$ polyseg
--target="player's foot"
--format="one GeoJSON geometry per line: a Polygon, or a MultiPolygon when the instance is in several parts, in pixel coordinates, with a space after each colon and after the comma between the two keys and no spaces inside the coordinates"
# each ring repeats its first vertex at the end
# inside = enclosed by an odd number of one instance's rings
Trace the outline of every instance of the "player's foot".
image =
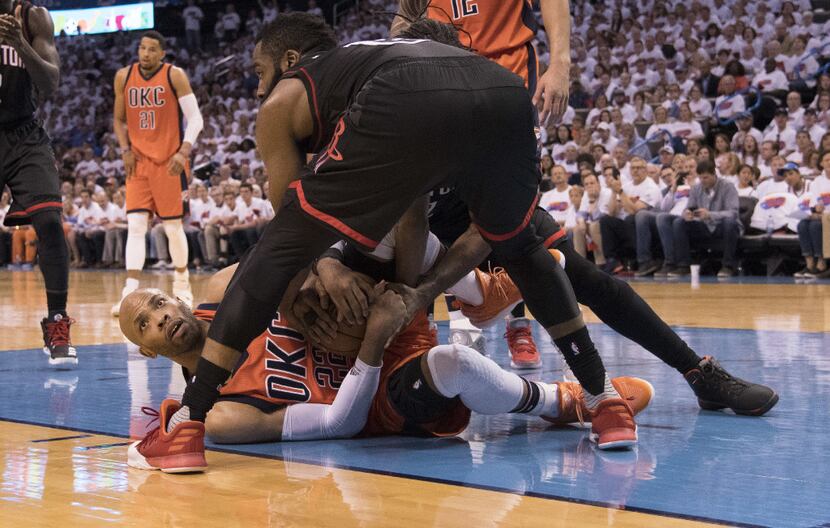
{"type": "MultiPolygon", "coordinates": [[[[558,425],[564,425],[572,423],[587,423],[592,420],[592,416],[585,403],[583,390],[579,382],[557,382],[557,386],[559,406],[558,416],[554,418],[542,416],[545,420],[558,425]]],[[[635,416],[647,408],[654,394],[654,388],[648,381],[634,377],[617,377],[611,379],[611,383],[623,399],[629,406],[635,416]]]]}
{"type": "Polygon", "coordinates": [[[632,409],[623,398],[609,398],[602,401],[591,411],[592,425],[590,439],[596,443],[598,448],[603,450],[610,449],[623,449],[632,447],[638,442],[637,429],[632,409]]]}
{"type": "Polygon", "coordinates": [[[503,320],[521,300],[521,294],[503,268],[496,268],[490,273],[475,269],[474,271],[483,296],[483,301],[481,305],[475,306],[456,300],[463,314],[477,327],[484,328],[491,326],[503,320]]]}
{"type": "Polygon", "coordinates": [[[69,317],[58,314],[51,319],[45,318],[41,321],[44,343],[43,351],[50,356],[49,360],[49,364],[59,369],[70,369],[75,367],[78,363],[76,349],[72,346],[70,336],[70,327],[75,321],[69,317]]]}
{"type": "Polygon", "coordinates": [[[182,272],[174,272],[173,289],[173,295],[178,298],[189,307],[193,307],[193,296],[189,280],[189,273],[186,271],[182,272]]]}
{"type": "Polygon", "coordinates": [[[730,375],[713,357],[707,356],[702,359],[697,368],[691,370],[685,374],[685,378],[698,398],[698,402],[701,408],[707,410],[718,410],[730,407],[736,414],[755,416],[761,416],[774,407],[778,401],[779,397],[773,389],[759,384],[752,383],[730,375]]]}
{"type": "Polygon", "coordinates": [[[168,420],[182,405],[177,401],[172,399],[164,399],[159,412],[147,407],[141,409],[146,413],[159,419],[159,426],[147,434],[143,440],[132,443],[128,449],[128,466],[135,468],[149,470],[159,470],[168,473],[203,472],[207,466],[205,457],[204,442],[205,429],[203,423],[195,421],[187,421],[179,423],[170,431],[165,431],[168,420]]]}
{"type": "Polygon", "coordinates": [[[475,327],[466,317],[458,319],[450,320],[449,343],[467,346],[476,350],[482,354],[486,354],[486,339],[480,329],[475,327]]]}
{"type": "Polygon", "coordinates": [[[511,360],[511,367],[515,369],[535,369],[541,367],[542,363],[541,358],[532,336],[530,319],[525,318],[516,318],[508,321],[506,332],[503,336],[507,339],[511,360]]]}

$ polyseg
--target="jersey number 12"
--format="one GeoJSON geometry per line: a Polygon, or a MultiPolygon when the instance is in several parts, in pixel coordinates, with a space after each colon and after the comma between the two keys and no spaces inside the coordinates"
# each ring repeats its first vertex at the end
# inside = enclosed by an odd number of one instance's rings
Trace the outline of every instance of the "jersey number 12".
{"type": "Polygon", "coordinates": [[[454,20],[469,16],[477,15],[479,12],[477,3],[476,3],[471,0],[451,0],[453,15],[454,20]]]}

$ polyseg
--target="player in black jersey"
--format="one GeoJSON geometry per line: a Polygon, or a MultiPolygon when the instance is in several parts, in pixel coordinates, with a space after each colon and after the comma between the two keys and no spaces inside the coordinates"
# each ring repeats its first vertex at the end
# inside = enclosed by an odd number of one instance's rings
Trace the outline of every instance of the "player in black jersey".
{"type": "Polygon", "coordinates": [[[38,263],[43,274],[46,288],[48,315],[41,323],[44,340],[44,351],[50,354],[49,364],[61,368],[70,368],[77,364],[76,352],[70,341],[69,328],[74,321],[67,316],[66,307],[68,284],[68,253],[60,215],[62,207],[56,164],[49,137],[35,117],[36,105],[35,91],[46,98],[57,89],[60,75],[59,60],[53,37],[54,26],[47,9],[19,0],[0,0],[0,189],[8,185],[14,200],[5,221],[6,225],[32,224],[38,237],[38,263]]]}
{"type": "MultiPolygon", "coordinates": [[[[269,177],[270,193],[277,215],[237,269],[214,319],[194,376],[183,397],[182,406],[162,427],[168,429],[190,420],[203,421],[246,346],[266,326],[292,279],[334,243],[342,238],[370,250],[394,227],[404,244],[396,249],[396,276],[401,282],[414,285],[419,278],[428,234],[427,193],[440,185],[454,186],[469,209],[475,225],[513,279],[534,316],[549,332],[584,389],[586,404],[592,414],[592,437],[600,448],[629,447],[638,441],[632,410],[613,387],[586,328],[568,280],[532,221],[540,178],[535,133],[535,108],[521,78],[492,62],[461,49],[426,40],[392,40],[355,43],[337,49],[334,33],[320,18],[303,13],[291,13],[267,25],[254,51],[254,65],[261,82],[257,92],[264,101],[257,117],[257,144],[269,177]],[[316,153],[310,164],[304,166],[305,153],[316,153]]],[[[171,455],[177,451],[172,439],[159,435],[171,455]]],[[[421,307],[407,306],[409,313],[421,307]]]]}

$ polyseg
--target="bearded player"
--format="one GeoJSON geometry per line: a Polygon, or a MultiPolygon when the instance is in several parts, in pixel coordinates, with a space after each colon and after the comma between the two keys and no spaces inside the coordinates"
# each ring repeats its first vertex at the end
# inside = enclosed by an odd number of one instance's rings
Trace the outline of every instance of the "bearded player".
{"type": "Polygon", "coordinates": [[[60,75],[58,54],[55,47],[53,22],[47,10],[19,0],[0,0],[0,189],[9,186],[13,200],[5,221],[6,225],[32,224],[38,239],[38,264],[44,277],[48,314],[41,322],[44,340],[44,351],[50,355],[49,364],[59,368],[71,368],[77,365],[77,354],[70,340],[70,326],[74,321],[67,316],[66,309],[68,286],[68,253],[61,218],[62,205],[56,163],[48,135],[35,117],[37,105],[35,91],[42,97],[49,97],[58,87],[60,75]]]}
{"type": "MultiPolygon", "coordinates": [[[[530,0],[400,0],[399,14],[393,22],[390,33],[394,37],[409,29],[412,22],[424,17],[456,27],[459,31],[462,44],[520,76],[537,104],[543,100],[541,119],[543,124],[549,119],[558,119],[567,109],[570,62],[570,17],[568,0],[540,0],[540,7],[544,24],[550,43],[550,65],[544,75],[538,78],[538,63],[536,51],[532,42],[538,30],[532,4],[530,0]]],[[[430,205],[430,227],[446,245],[450,246],[466,229],[470,223],[466,208],[453,190],[444,188],[433,192],[430,205]]],[[[525,303],[518,303],[509,315],[505,334],[511,359],[511,367],[519,369],[533,369],[541,367],[542,362],[532,336],[530,320],[525,317],[525,303]]],[[[451,296],[447,296],[452,341],[470,345],[484,352],[484,337],[463,315],[451,296]]],[[[483,267],[488,268],[493,265],[488,261],[483,267]]]]}
{"type": "MultiPolygon", "coordinates": [[[[191,150],[203,126],[203,119],[186,74],[182,69],[163,62],[166,44],[163,36],[154,30],[142,34],[138,49],[139,61],[118,71],[115,77],[114,130],[120,146],[126,173],[126,204],[128,223],[126,254],[127,280],[122,292],[122,298],[138,288],[146,253],[145,238],[151,215],[156,214],[162,221],[174,268],[173,293],[190,306],[193,300],[187,270],[188,248],[182,220],[187,211],[186,196],[191,150]],[[187,125],[183,131],[181,120],[183,114],[187,125]]],[[[114,316],[118,315],[119,302],[111,309],[114,316]]]]}
{"type": "MultiPolygon", "coordinates": [[[[449,436],[458,434],[467,427],[471,410],[484,414],[517,413],[536,415],[559,425],[590,418],[579,384],[563,382],[550,384],[530,381],[500,368],[491,360],[462,345],[438,345],[423,312],[386,347],[386,342],[397,330],[404,306],[397,294],[377,288],[366,323],[365,335],[355,359],[327,352],[304,336],[298,322],[308,302],[317,302],[313,273],[302,289],[304,301],[295,301],[295,293],[304,272],[287,292],[281,308],[265,331],[247,346],[246,355],[222,390],[220,398],[203,424],[189,421],[169,430],[157,429],[128,450],[128,463],[133,467],[171,472],[200,471],[206,467],[202,448],[184,455],[162,454],[151,447],[160,434],[168,442],[201,442],[201,435],[192,433],[204,426],[208,436],[217,443],[237,443],[344,438],[359,435],[386,435],[449,436]]],[[[218,272],[208,282],[205,300],[192,313],[187,306],[157,289],[140,289],[125,297],[120,312],[121,329],[146,357],[164,356],[181,365],[187,379],[194,372],[217,305],[221,301],[236,266],[218,272]]],[[[613,382],[626,397],[635,413],[644,410],[654,393],[649,383],[636,378],[614,378],[613,382]]],[[[162,423],[180,407],[175,400],[166,400],[161,409],[162,423]]],[[[346,270],[354,279],[368,281],[368,277],[346,270]]]]}

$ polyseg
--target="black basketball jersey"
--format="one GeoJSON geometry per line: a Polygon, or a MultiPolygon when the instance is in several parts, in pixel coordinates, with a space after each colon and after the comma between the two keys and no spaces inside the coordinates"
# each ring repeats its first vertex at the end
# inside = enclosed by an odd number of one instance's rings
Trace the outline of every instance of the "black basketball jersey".
{"type": "Polygon", "coordinates": [[[312,136],[304,147],[307,152],[316,153],[326,146],[332,138],[339,118],[349,106],[360,89],[382,68],[403,61],[435,58],[469,56],[473,60],[486,60],[467,51],[428,40],[389,39],[385,40],[358,42],[320,53],[310,52],[299,61],[297,65],[283,74],[283,78],[296,78],[304,82],[311,107],[314,130],[312,136]]]}
{"type": "MultiPolygon", "coordinates": [[[[33,119],[36,109],[36,101],[31,78],[16,50],[9,45],[0,43],[0,129],[12,127],[16,125],[33,119]]],[[[30,43],[31,37],[28,30],[28,23],[29,13],[32,5],[29,1],[14,0],[12,14],[16,12],[19,6],[22,20],[23,36],[30,43]]]]}

